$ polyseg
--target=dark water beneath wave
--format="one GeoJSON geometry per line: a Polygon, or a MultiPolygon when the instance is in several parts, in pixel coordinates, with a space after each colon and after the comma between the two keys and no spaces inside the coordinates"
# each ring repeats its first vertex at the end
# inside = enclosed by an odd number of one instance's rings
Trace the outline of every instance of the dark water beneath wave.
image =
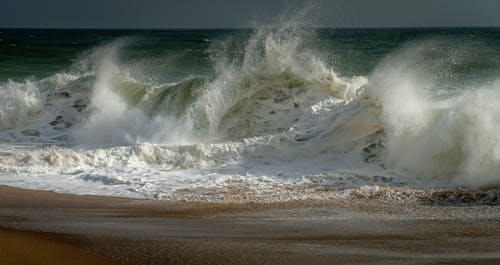
{"type": "MultiPolygon", "coordinates": [[[[123,60],[133,62],[149,59],[151,65],[160,66],[160,73],[152,72],[162,78],[183,78],[193,73],[210,73],[210,54],[208,50],[212,42],[230,37],[240,41],[240,48],[235,43],[234,54],[241,53],[241,45],[252,35],[252,30],[223,29],[219,30],[84,30],[18,29],[0,29],[0,80],[14,79],[19,80],[29,77],[41,78],[66,69],[74,63],[82,53],[94,47],[119,38],[134,39],[122,52],[123,60]],[[177,67],[168,67],[167,62],[177,67]]],[[[487,75],[499,70],[498,56],[500,43],[500,28],[457,28],[441,29],[417,28],[415,29],[320,29],[316,30],[319,41],[308,44],[325,53],[321,56],[341,74],[349,76],[360,75],[368,75],[382,59],[395,50],[413,42],[437,39],[446,40],[447,44],[440,48],[453,50],[457,53],[462,52],[471,59],[462,65],[457,65],[454,69],[457,73],[475,75],[479,73],[487,75]]]]}

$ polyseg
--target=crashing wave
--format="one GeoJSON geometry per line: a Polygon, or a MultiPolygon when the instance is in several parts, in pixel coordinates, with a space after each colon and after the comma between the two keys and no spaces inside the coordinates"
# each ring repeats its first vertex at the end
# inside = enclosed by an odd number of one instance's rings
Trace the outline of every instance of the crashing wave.
{"type": "Polygon", "coordinates": [[[248,199],[269,198],[277,200],[377,197],[403,198],[407,201],[432,200],[457,188],[497,187],[500,183],[499,138],[496,133],[500,119],[498,83],[490,83],[446,93],[436,88],[422,59],[432,42],[402,48],[387,57],[367,76],[341,76],[325,62],[321,53],[310,47],[310,40],[316,38],[314,32],[286,24],[281,27],[255,29],[245,40],[242,48],[234,52],[235,43],[243,41],[228,38],[214,42],[209,49],[212,66],[210,73],[194,74],[173,82],[145,82],[148,78],[136,76],[121,58],[121,52],[134,40],[120,39],[85,52],[68,70],[44,79],[2,83],[0,90],[0,138],[3,142],[0,157],[0,183],[63,192],[168,199],[248,199]]]}

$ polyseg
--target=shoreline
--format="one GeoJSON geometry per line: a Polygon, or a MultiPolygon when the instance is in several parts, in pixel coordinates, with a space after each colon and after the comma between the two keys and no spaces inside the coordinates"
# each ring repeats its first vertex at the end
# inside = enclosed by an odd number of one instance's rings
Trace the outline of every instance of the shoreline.
{"type": "MultiPolygon", "coordinates": [[[[8,252],[4,250],[13,245],[0,240],[0,250],[8,253],[0,256],[0,264],[45,264],[38,253],[33,252],[22,258],[32,258],[40,263],[11,263],[13,258],[35,242],[41,242],[49,248],[73,249],[65,252],[83,258],[82,264],[121,264],[125,265],[148,264],[423,264],[498,264],[500,260],[500,206],[444,206],[413,204],[384,203],[371,199],[360,199],[348,201],[305,201],[281,203],[215,203],[152,201],[122,198],[57,194],[44,191],[36,191],[0,186],[0,237],[11,238],[24,242],[8,252]]],[[[44,258],[58,260],[58,252],[44,252],[44,258]]]]}

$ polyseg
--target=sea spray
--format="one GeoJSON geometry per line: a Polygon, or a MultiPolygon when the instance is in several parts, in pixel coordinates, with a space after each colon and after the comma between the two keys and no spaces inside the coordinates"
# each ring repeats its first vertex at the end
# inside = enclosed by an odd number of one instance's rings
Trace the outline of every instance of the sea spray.
{"type": "MultiPolygon", "coordinates": [[[[440,89],[431,82],[435,77],[422,71],[426,64],[423,60],[426,49],[432,48],[432,40],[419,45],[412,45],[386,58],[370,76],[367,93],[378,101],[383,111],[381,116],[387,136],[386,145],[386,165],[425,178],[449,179],[454,185],[473,187],[482,187],[500,184],[498,148],[499,138],[496,133],[500,125],[500,110],[496,103],[500,96],[500,91],[496,84],[487,84],[464,87],[443,99],[440,89]]],[[[450,71],[444,67],[441,71],[450,71]]],[[[451,68],[454,64],[447,64],[451,68]]]]}
{"type": "Polygon", "coordinates": [[[45,101],[44,96],[33,81],[26,81],[21,83],[10,81],[0,87],[0,129],[6,129],[21,125],[34,118],[42,109],[45,101]]]}
{"type": "MultiPolygon", "coordinates": [[[[212,56],[216,70],[216,77],[208,83],[203,93],[188,111],[185,117],[187,122],[191,123],[190,127],[217,138],[236,127],[246,126],[241,124],[229,124],[238,120],[230,118],[236,112],[240,115],[240,119],[246,122],[250,128],[245,128],[254,132],[259,130],[256,126],[254,117],[249,116],[243,117],[244,113],[257,114],[257,107],[263,107],[269,112],[258,115],[265,115],[264,119],[273,119],[268,113],[275,114],[281,109],[272,108],[266,100],[281,103],[283,112],[289,112],[289,123],[283,126],[290,127],[293,123],[293,119],[297,119],[304,113],[293,110],[302,104],[301,111],[323,98],[333,97],[344,99],[357,88],[349,87],[350,80],[339,78],[335,72],[327,67],[320,57],[315,54],[313,49],[305,44],[306,37],[310,39],[315,37],[311,30],[285,23],[275,27],[256,28],[245,43],[244,52],[241,57],[230,56],[230,51],[223,49],[234,45],[227,45],[228,40],[216,44],[212,49],[216,53],[212,56]],[[226,132],[221,132],[219,128],[225,128],[226,132]],[[222,45],[222,49],[216,49],[222,45]]],[[[245,134],[245,135],[230,135],[229,138],[257,136],[245,134]]],[[[278,123],[278,119],[268,120],[268,124],[278,123]]]]}
{"type": "MultiPolygon", "coordinates": [[[[90,57],[98,60],[95,70],[95,76],[90,103],[90,116],[85,118],[78,129],[74,134],[74,141],[78,144],[83,145],[87,144],[94,145],[124,145],[147,141],[157,143],[169,143],[175,141],[180,144],[183,138],[187,138],[187,134],[180,135],[181,124],[175,118],[171,118],[171,113],[158,112],[153,116],[148,115],[146,107],[156,99],[146,96],[147,93],[155,90],[155,86],[138,83],[129,77],[123,75],[119,67],[119,52],[126,43],[119,39],[96,50],[90,57]],[[99,58],[94,54],[104,54],[99,58]],[[148,102],[140,102],[144,100],[148,102]]],[[[161,86],[167,91],[171,86],[161,86]]],[[[158,105],[164,102],[154,102],[158,105]]]]}

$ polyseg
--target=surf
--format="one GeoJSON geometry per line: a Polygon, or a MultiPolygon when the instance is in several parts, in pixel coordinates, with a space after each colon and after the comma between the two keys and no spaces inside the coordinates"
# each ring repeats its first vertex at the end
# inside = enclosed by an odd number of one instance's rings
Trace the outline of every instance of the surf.
{"type": "MultiPolygon", "coordinates": [[[[0,156],[0,183],[36,189],[49,189],[65,193],[90,194],[162,199],[215,200],[246,197],[255,200],[294,200],[298,198],[348,198],[352,196],[373,196],[385,188],[389,197],[404,189],[409,201],[435,189],[495,188],[499,185],[496,129],[500,113],[495,104],[498,97],[498,83],[485,65],[487,74],[475,77],[463,69],[475,66],[473,49],[455,46],[450,39],[434,39],[408,42],[386,54],[370,71],[362,75],[350,75],[334,66],[343,64],[317,43],[331,43],[320,31],[289,22],[239,32],[227,32],[200,44],[202,51],[186,51],[193,62],[201,62],[180,77],[177,71],[186,67],[171,57],[167,60],[155,49],[156,57],[144,58],[130,54],[145,38],[124,37],[105,42],[80,54],[68,68],[45,78],[28,78],[22,82],[12,80],[1,83],[0,134],[2,149],[0,156]],[[151,71],[148,62],[157,65],[157,72],[151,71]]],[[[351,67],[363,63],[353,60],[351,67]]]]}

